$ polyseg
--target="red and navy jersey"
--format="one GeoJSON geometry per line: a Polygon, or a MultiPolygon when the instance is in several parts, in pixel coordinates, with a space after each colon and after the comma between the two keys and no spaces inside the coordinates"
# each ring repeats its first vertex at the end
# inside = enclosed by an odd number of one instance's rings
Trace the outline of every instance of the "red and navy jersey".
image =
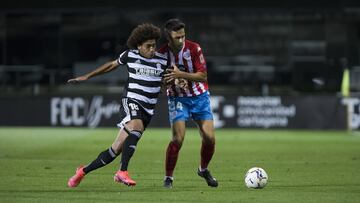
{"type": "MultiPolygon", "coordinates": [[[[158,51],[158,52],[163,54],[167,57],[169,62],[169,66],[172,66],[174,64],[182,71],[191,73],[202,72],[207,72],[206,62],[203,55],[201,47],[197,43],[187,40],[186,39],[183,48],[176,54],[172,53],[168,45],[168,44],[163,45],[158,51]]],[[[198,82],[188,81],[188,89],[181,89],[174,84],[167,89],[167,95],[170,96],[189,97],[196,96],[208,91],[208,82],[198,82]]]]}

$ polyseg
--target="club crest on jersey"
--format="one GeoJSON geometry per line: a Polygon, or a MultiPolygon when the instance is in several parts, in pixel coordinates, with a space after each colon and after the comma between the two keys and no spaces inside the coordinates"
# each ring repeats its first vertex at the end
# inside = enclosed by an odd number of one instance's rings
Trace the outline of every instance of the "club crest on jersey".
{"type": "Polygon", "coordinates": [[[190,51],[188,49],[187,51],[183,53],[183,57],[184,59],[189,60],[191,59],[190,51]]]}

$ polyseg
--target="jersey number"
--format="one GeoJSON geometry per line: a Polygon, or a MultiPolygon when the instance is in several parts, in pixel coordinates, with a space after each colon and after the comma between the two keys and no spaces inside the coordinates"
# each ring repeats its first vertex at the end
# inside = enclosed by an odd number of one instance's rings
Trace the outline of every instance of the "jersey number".
{"type": "Polygon", "coordinates": [[[129,105],[132,111],[133,110],[139,110],[139,108],[137,104],[131,103],[129,105]]]}
{"type": "Polygon", "coordinates": [[[182,103],[181,102],[177,102],[176,107],[176,109],[182,110],[183,108],[182,103]]]}

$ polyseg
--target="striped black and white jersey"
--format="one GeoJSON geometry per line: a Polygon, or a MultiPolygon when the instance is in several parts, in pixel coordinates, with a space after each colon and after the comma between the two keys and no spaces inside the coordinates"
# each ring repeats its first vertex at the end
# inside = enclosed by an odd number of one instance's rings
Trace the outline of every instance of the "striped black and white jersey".
{"type": "Polygon", "coordinates": [[[123,97],[131,98],[137,102],[143,107],[145,111],[151,115],[153,115],[158,96],[160,92],[162,83],[162,78],[164,74],[167,67],[167,58],[163,55],[156,52],[154,57],[150,59],[141,56],[138,50],[127,50],[121,54],[117,60],[118,64],[126,64],[128,72],[128,79],[127,84],[125,87],[123,97]]]}

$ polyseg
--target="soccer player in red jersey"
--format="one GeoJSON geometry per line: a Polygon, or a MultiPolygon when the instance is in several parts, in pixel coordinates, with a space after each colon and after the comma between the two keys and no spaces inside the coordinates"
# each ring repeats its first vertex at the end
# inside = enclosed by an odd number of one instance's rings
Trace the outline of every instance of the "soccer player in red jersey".
{"type": "Polygon", "coordinates": [[[181,147],[185,136],[186,121],[190,118],[195,121],[199,129],[202,140],[200,165],[197,172],[200,177],[204,178],[208,185],[212,187],[217,187],[219,182],[211,175],[208,169],[208,165],[215,151],[215,139],[213,119],[210,103],[210,99],[207,80],[207,71],[206,62],[203,55],[201,47],[196,43],[185,39],[185,24],[178,19],[169,19],[164,26],[164,30],[168,43],[163,46],[157,51],[167,56],[170,68],[165,76],[165,82],[172,84],[168,86],[167,91],[168,99],[169,117],[172,129],[172,139],[169,144],[166,153],[166,159],[165,164],[166,174],[164,180],[164,187],[172,188],[173,182],[173,174],[181,147]]]}

